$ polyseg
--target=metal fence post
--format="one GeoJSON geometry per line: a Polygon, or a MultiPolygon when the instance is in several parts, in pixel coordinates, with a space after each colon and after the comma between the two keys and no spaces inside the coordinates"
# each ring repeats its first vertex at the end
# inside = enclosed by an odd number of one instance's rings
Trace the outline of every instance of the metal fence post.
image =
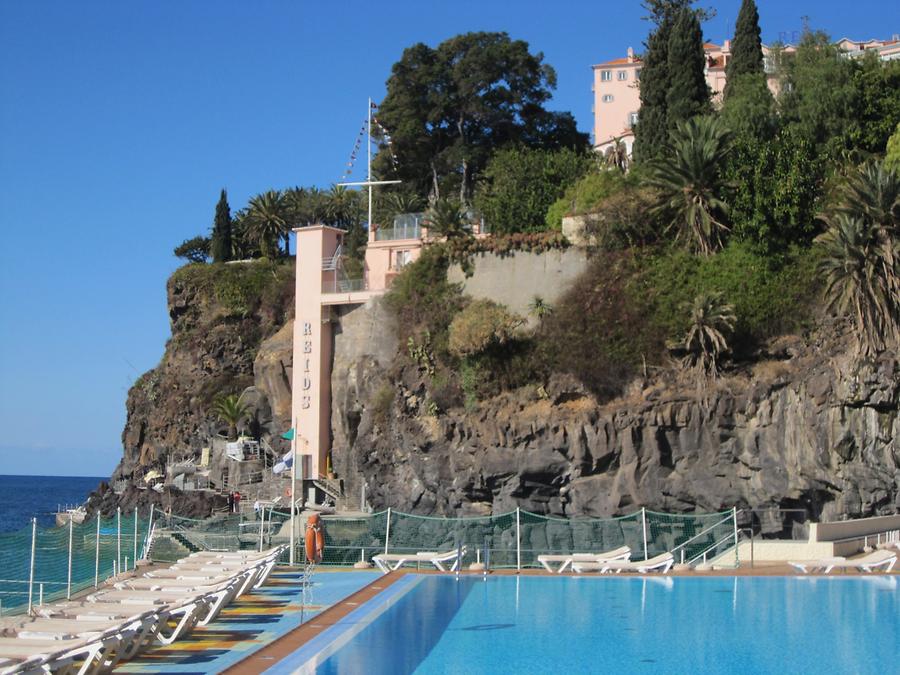
{"type": "Polygon", "coordinates": [[[520,518],[520,509],[518,506],[516,509],[516,551],[517,571],[521,571],[521,541],[520,518]]]}
{"type": "Polygon", "coordinates": [[[135,505],[134,514],[134,522],[133,545],[133,568],[137,569],[136,566],[138,551],[138,507],[139,506],[135,505]]]}
{"type": "Polygon", "coordinates": [[[32,518],[32,537],[30,563],[28,598],[28,614],[30,615],[32,611],[33,588],[34,580],[35,557],[36,547],[36,518],[32,518]]]}
{"type": "Polygon", "coordinates": [[[390,531],[391,511],[391,507],[388,507],[387,512],[387,519],[385,541],[385,548],[384,553],[388,554],[389,543],[390,531]]]}
{"type": "Polygon", "coordinates": [[[149,549],[151,541],[152,529],[153,525],[154,511],[155,504],[151,503],[149,520],[147,529],[147,533],[145,539],[144,549],[142,558],[144,559],[148,558],[150,552],[149,549]]]}
{"type": "Polygon", "coordinates": [[[733,522],[734,533],[734,537],[735,561],[735,566],[739,567],[738,537],[737,510],[735,505],[732,510],[733,522]]]}
{"type": "Polygon", "coordinates": [[[645,561],[649,558],[648,553],[648,540],[647,531],[646,508],[643,506],[641,511],[642,517],[643,541],[644,556],[645,561]]]}
{"type": "Polygon", "coordinates": [[[101,513],[98,510],[97,517],[95,552],[95,581],[94,585],[96,589],[99,584],[99,570],[100,548],[101,513]]]}
{"type": "Polygon", "coordinates": [[[117,561],[116,569],[120,571],[121,569],[121,508],[120,505],[117,509],[117,548],[116,563],[117,561]]]}
{"type": "Polygon", "coordinates": [[[264,507],[259,510],[258,514],[260,519],[259,538],[259,552],[263,552],[263,534],[265,519],[265,512],[264,507]]]}
{"type": "Polygon", "coordinates": [[[70,512],[69,523],[68,556],[67,575],[67,600],[71,599],[72,568],[73,546],[73,520],[72,515],[70,512]]]}

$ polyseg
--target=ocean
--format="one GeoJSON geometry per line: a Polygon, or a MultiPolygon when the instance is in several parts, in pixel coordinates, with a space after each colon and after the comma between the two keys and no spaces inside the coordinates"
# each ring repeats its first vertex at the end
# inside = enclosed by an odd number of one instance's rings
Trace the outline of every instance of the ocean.
{"type": "Polygon", "coordinates": [[[37,517],[39,526],[50,527],[54,525],[57,508],[66,504],[75,505],[83,503],[91,491],[108,478],[92,477],[20,476],[0,475],[0,533],[14,532],[28,526],[32,517],[37,517]]]}

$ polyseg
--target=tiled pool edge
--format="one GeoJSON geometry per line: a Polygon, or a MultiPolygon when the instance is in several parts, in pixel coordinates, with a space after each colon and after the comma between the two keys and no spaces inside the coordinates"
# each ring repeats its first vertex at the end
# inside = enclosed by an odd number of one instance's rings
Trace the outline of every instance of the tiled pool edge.
{"type": "Polygon", "coordinates": [[[362,588],[348,595],[310,620],[296,627],[255,651],[222,672],[231,675],[257,675],[262,672],[291,672],[281,668],[284,662],[323,633],[338,625],[367,605],[399,583],[412,576],[401,573],[392,573],[377,578],[362,588]]]}
{"type": "Polygon", "coordinates": [[[322,662],[415,587],[424,578],[414,574],[404,574],[402,577],[305,643],[295,651],[263,672],[269,675],[281,675],[287,673],[315,673],[316,666],[322,662]]]}

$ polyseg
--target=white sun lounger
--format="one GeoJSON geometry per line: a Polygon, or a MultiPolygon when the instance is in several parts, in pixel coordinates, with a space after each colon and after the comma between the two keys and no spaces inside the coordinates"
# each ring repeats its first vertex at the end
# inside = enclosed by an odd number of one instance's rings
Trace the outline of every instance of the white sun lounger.
{"type": "Polygon", "coordinates": [[[101,671],[114,650],[118,648],[120,641],[117,636],[107,636],[97,639],[46,639],[0,638],[0,674],[53,672],[74,673],[82,675],[101,671]]]}
{"type": "Polygon", "coordinates": [[[608,573],[633,572],[644,574],[654,571],[658,571],[663,574],[667,573],[674,563],[674,556],[669,552],[644,560],[633,561],[611,560],[592,562],[575,562],[572,566],[573,570],[578,573],[591,572],[608,573]]]}
{"type": "Polygon", "coordinates": [[[384,574],[398,570],[403,564],[421,563],[432,564],[440,571],[447,571],[443,564],[452,562],[449,571],[455,571],[460,557],[465,556],[467,547],[463,546],[460,553],[456,550],[441,552],[426,552],[391,554],[379,554],[373,557],[373,561],[384,574]]]}
{"type": "Polygon", "coordinates": [[[613,550],[601,553],[544,554],[537,557],[538,562],[550,573],[562,573],[571,565],[575,562],[597,562],[605,560],[629,560],[631,553],[631,549],[627,546],[623,546],[613,550]],[[551,563],[561,563],[557,571],[551,567],[551,563]]]}
{"type": "Polygon", "coordinates": [[[884,572],[890,572],[897,561],[898,553],[889,549],[880,549],[855,559],[849,559],[842,557],[825,558],[811,561],[789,562],[791,566],[803,573],[808,573],[820,571],[827,575],[834,569],[872,572],[881,567],[885,567],[884,572]]]}

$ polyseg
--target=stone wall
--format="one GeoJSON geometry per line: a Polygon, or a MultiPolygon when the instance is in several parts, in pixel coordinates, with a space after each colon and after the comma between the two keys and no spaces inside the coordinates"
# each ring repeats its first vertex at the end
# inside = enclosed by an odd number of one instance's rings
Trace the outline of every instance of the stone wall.
{"type": "Polygon", "coordinates": [[[575,279],[588,267],[587,252],[578,248],[569,248],[564,250],[553,250],[542,253],[516,252],[501,256],[496,254],[479,254],[472,257],[474,271],[468,278],[459,264],[451,266],[447,277],[451,282],[463,284],[463,292],[477,299],[486,298],[502,304],[519,315],[527,316],[532,302],[538,296],[551,305],[561,297],[575,279]]]}

